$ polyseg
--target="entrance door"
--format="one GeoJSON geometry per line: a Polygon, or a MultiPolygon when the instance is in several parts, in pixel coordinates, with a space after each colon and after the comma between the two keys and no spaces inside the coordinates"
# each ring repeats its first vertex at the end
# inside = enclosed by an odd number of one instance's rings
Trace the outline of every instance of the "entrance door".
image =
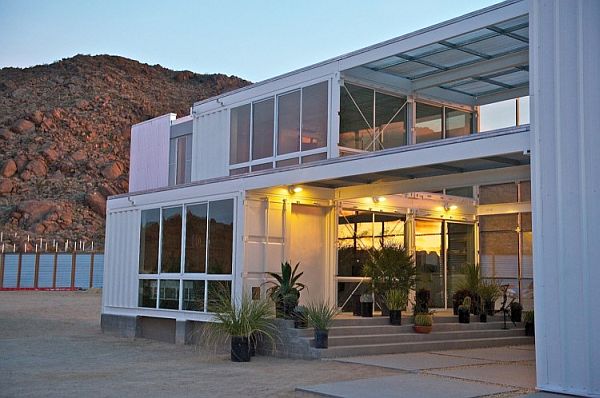
{"type": "Polygon", "coordinates": [[[415,257],[417,270],[417,287],[429,289],[431,293],[431,307],[436,308],[448,308],[452,302],[452,297],[463,277],[462,270],[465,265],[474,263],[474,228],[472,224],[456,223],[438,220],[416,220],[415,229],[415,245],[416,253],[415,257]]]}
{"type": "Polygon", "coordinates": [[[299,271],[304,273],[300,281],[308,287],[301,294],[301,303],[305,304],[312,301],[328,299],[327,256],[326,216],[329,209],[315,206],[293,204],[292,207],[290,260],[293,266],[300,261],[299,271]]]}

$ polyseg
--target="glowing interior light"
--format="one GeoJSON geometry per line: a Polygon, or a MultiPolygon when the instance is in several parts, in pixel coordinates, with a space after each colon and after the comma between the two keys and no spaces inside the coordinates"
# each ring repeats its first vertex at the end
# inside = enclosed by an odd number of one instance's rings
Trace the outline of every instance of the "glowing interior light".
{"type": "Polygon", "coordinates": [[[289,187],[289,191],[292,195],[294,193],[298,193],[303,191],[303,188],[299,186],[291,186],[289,187]]]}

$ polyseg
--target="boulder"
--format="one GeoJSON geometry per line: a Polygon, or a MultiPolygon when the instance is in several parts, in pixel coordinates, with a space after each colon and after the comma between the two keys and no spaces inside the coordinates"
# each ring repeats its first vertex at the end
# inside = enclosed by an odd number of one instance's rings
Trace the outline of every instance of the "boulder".
{"type": "Polygon", "coordinates": [[[42,111],[36,110],[29,116],[29,120],[31,120],[35,125],[39,125],[42,123],[44,115],[42,111]]]}
{"type": "Polygon", "coordinates": [[[48,172],[48,168],[45,161],[41,159],[34,159],[27,164],[26,169],[30,171],[35,175],[39,177],[45,176],[48,172]]]}
{"type": "Polygon", "coordinates": [[[1,179],[0,180],[0,195],[6,195],[12,193],[15,188],[15,186],[12,180],[5,178],[1,179]]]}
{"type": "Polygon", "coordinates": [[[120,163],[115,161],[116,162],[111,162],[106,165],[103,169],[102,171],[102,175],[108,179],[113,180],[117,178],[122,175],[123,171],[123,167],[120,163]]]}
{"type": "Polygon", "coordinates": [[[55,204],[50,201],[31,200],[22,202],[17,206],[17,212],[21,213],[22,215],[21,219],[31,225],[35,224],[45,219],[46,215],[50,213],[55,211],[55,204]]]}
{"type": "Polygon", "coordinates": [[[19,119],[12,125],[11,130],[16,133],[21,134],[27,134],[33,132],[35,129],[35,124],[32,122],[28,120],[24,119],[19,119]]]}
{"type": "Polygon", "coordinates": [[[0,175],[7,178],[11,177],[16,174],[16,173],[18,169],[16,162],[12,159],[7,159],[9,160],[5,161],[0,171],[0,175]]]}
{"type": "Polygon", "coordinates": [[[96,191],[90,193],[85,196],[85,202],[94,212],[103,217],[106,215],[106,198],[100,193],[96,191]]]}
{"type": "Polygon", "coordinates": [[[0,128],[0,138],[1,138],[7,141],[12,141],[15,137],[13,132],[8,129],[4,128],[0,128]]]}
{"type": "Polygon", "coordinates": [[[42,151],[42,154],[45,158],[47,160],[50,162],[52,162],[56,161],[59,157],[59,153],[55,150],[51,148],[47,148],[42,151]]]}
{"type": "Polygon", "coordinates": [[[75,161],[78,162],[83,160],[87,158],[86,152],[83,150],[79,150],[71,154],[71,158],[75,161]]]}

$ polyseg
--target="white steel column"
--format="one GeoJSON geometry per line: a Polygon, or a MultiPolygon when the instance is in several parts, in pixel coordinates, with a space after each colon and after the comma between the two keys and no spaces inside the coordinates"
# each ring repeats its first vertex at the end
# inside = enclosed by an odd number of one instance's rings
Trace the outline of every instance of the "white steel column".
{"type": "Polygon", "coordinates": [[[532,0],[530,15],[531,58],[530,63],[531,107],[532,195],[537,387],[544,390],[591,396],[600,396],[600,238],[600,68],[600,0],[532,0]]]}

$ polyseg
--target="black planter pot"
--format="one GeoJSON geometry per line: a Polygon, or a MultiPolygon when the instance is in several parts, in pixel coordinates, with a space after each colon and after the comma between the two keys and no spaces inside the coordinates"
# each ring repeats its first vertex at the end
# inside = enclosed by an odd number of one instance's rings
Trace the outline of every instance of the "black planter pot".
{"type": "Polygon", "coordinates": [[[520,322],[521,322],[522,316],[522,309],[516,309],[511,308],[511,312],[510,317],[511,321],[515,323],[520,322]]]}
{"type": "Polygon", "coordinates": [[[487,299],[484,303],[484,312],[488,313],[487,314],[487,315],[492,316],[494,315],[494,304],[492,301],[488,300],[487,299]]]}
{"type": "Polygon", "coordinates": [[[480,317],[480,322],[485,323],[487,322],[487,314],[486,312],[482,312],[481,314],[480,312],[479,319],[480,317]]]}
{"type": "Polygon", "coordinates": [[[250,362],[250,354],[249,341],[247,337],[235,336],[231,336],[231,361],[236,362],[250,362]]]}
{"type": "Polygon", "coordinates": [[[373,302],[361,302],[361,316],[364,317],[373,317],[373,302]]]}
{"type": "Polygon", "coordinates": [[[390,324],[393,325],[401,325],[401,310],[389,310],[389,314],[390,324]]]}
{"type": "Polygon", "coordinates": [[[529,322],[525,323],[525,335],[528,336],[535,336],[535,332],[534,323],[530,323],[529,322]]]}
{"type": "Polygon", "coordinates": [[[459,323],[470,323],[470,311],[466,309],[460,308],[458,310],[459,323]]]}
{"type": "Polygon", "coordinates": [[[314,332],[315,344],[315,348],[324,349],[328,348],[328,331],[326,330],[321,330],[315,329],[314,332]]]}

